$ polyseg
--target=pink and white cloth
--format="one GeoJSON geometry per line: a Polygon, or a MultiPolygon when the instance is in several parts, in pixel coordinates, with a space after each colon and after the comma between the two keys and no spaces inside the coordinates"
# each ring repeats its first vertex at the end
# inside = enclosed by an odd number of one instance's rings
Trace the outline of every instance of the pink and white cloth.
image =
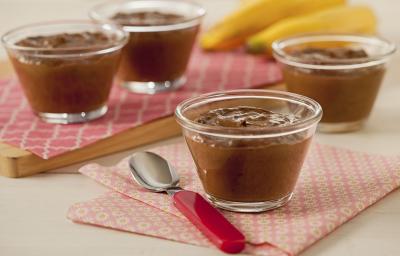
{"type": "Polygon", "coordinates": [[[125,130],[172,114],[177,104],[183,100],[195,95],[207,92],[222,90],[245,88],[252,88],[281,81],[281,73],[276,63],[268,61],[261,57],[251,56],[240,51],[235,52],[205,53],[196,47],[187,72],[187,84],[180,89],[174,92],[151,95],[143,95],[130,93],[118,86],[114,86],[108,103],[109,111],[103,118],[85,124],[65,125],[57,125],[44,123],[33,115],[16,78],[0,81],[0,141],[29,151],[45,159],[85,146],[125,130]]]}
{"type": "MultiPolygon", "coordinates": [[[[309,153],[296,188],[295,195],[289,204],[279,209],[259,214],[247,214],[222,211],[229,220],[244,233],[247,239],[246,253],[257,255],[269,255],[278,256],[298,254],[383,197],[400,186],[400,157],[390,157],[358,152],[314,143],[309,153]]],[[[147,191],[134,183],[129,173],[127,159],[123,159],[117,166],[105,167],[95,164],[86,165],[80,169],[81,173],[110,188],[110,192],[90,201],[75,204],[68,210],[68,218],[76,222],[85,223],[110,228],[202,246],[213,247],[196,228],[191,225],[174,207],[167,195],[147,191]]],[[[181,184],[183,188],[203,193],[195,168],[188,150],[184,144],[176,144],[160,147],[152,150],[166,158],[175,166],[181,178],[181,184]]]]}

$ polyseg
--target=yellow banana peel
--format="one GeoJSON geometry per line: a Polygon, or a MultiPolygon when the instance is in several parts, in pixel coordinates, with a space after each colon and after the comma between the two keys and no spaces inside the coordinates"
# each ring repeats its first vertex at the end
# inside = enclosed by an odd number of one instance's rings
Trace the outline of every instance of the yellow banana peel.
{"type": "Polygon", "coordinates": [[[286,37],[306,33],[346,33],[369,34],[373,34],[376,30],[376,26],[377,20],[372,10],[367,6],[342,6],[321,11],[306,15],[288,18],[280,21],[249,38],[246,43],[246,46],[249,52],[258,53],[266,52],[267,54],[271,54],[271,46],[273,41],[286,37]]]}
{"type": "Polygon", "coordinates": [[[221,50],[234,48],[244,43],[248,37],[260,31],[281,19],[296,15],[306,14],[336,6],[346,4],[346,0],[251,0],[236,11],[226,17],[208,31],[202,35],[200,42],[202,47],[207,50],[221,50]]]}

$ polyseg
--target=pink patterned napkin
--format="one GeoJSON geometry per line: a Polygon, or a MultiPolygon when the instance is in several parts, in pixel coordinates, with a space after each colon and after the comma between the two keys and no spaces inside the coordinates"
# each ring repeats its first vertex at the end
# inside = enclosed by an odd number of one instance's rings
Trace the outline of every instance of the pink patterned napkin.
{"type": "Polygon", "coordinates": [[[85,146],[125,130],[172,114],[177,104],[187,98],[202,93],[220,90],[256,87],[280,81],[281,73],[276,63],[267,61],[263,58],[251,56],[242,52],[205,53],[196,48],[193,54],[187,75],[188,80],[186,85],[174,92],[154,95],[143,95],[130,93],[118,86],[114,86],[109,101],[109,110],[105,117],[85,124],[67,125],[57,125],[44,123],[32,114],[18,83],[17,79],[0,80],[0,141],[29,151],[45,159],[85,146]]]}
{"type": "MultiPolygon", "coordinates": [[[[248,244],[245,249],[247,253],[259,255],[296,255],[392,191],[400,186],[400,157],[389,157],[358,152],[314,143],[304,166],[292,201],[286,206],[273,211],[257,214],[245,214],[223,211],[224,215],[245,234],[248,244]]],[[[141,188],[133,182],[129,174],[127,159],[123,159],[117,166],[105,167],[95,164],[88,164],[79,171],[113,190],[105,195],[94,200],[73,205],[68,212],[68,218],[74,221],[123,230],[203,246],[211,246],[209,242],[175,209],[167,195],[154,193],[141,188]]],[[[153,150],[169,160],[175,166],[181,177],[181,187],[202,193],[202,189],[195,172],[195,168],[185,144],[176,144],[157,148],[153,150]]]]}

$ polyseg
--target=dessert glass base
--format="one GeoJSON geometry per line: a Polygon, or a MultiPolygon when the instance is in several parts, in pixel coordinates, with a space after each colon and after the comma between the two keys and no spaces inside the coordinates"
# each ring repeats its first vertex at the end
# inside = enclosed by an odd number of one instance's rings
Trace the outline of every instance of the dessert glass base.
{"type": "Polygon", "coordinates": [[[289,202],[292,197],[293,193],[288,194],[288,195],[276,200],[265,201],[259,202],[240,202],[228,201],[216,198],[208,194],[206,194],[207,199],[215,206],[219,208],[235,212],[253,213],[258,212],[262,212],[273,209],[278,208],[284,205],[289,202]]]}
{"type": "Polygon", "coordinates": [[[99,108],[88,112],[72,113],[51,113],[37,112],[36,115],[38,115],[41,119],[42,120],[48,123],[61,124],[65,124],[80,123],[90,121],[101,117],[106,114],[108,108],[107,106],[103,106],[99,108]]]}
{"type": "Polygon", "coordinates": [[[172,91],[177,89],[184,85],[186,81],[186,77],[183,76],[179,78],[174,80],[158,82],[154,82],[148,81],[150,82],[128,81],[124,81],[122,82],[122,86],[130,91],[135,93],[150,94],[156,94],[161,92],[172,91]]]}
{"type": "Polygon", "coordinates": [[[317,128],[318,132],[329,133],[342,133],[351,132],[359,130],[364,126],[365,120],[361,120],[350,122],[326,123],[320,122],[317,128]]]}

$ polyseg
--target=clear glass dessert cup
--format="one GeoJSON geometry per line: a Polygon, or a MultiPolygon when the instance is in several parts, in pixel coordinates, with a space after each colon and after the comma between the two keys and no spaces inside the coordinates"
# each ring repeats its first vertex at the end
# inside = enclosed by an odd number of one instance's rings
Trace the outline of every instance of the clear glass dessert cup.
{"type": "Polygon", "coordinates": [[[178,105],[175,114],[177,122],[182,126],[183,134],[196,165],[197,171],[207,197],[214,205],[220,208],[240,212],[261,212],[282,206],[288,202],[291,198],[310,143],[322,114],[322,110],[319,104],[310,98],[292,93],[268,90],[233,90],[206,94],[186,100],[178,105]],[[196,122],[195,119],[202,114],[215,109],[237,107],[239,106],[255,107],[278,113],[284,114],[291,118],[295,118],[295,122],[280,126],[254,127],[230,127],[212,126],[196,122]]]}
{"type": "Polygon", "coordinates": [[[371,36],[340,34],[311,34],[296,36],[276,41],[272,44],[274,58],[282,65],[284,81],[289,92],[301,94],[316,100],[322,107],[324,115],[317,129],[322,132],[349,132],[361,129],[366,121],[372,109],[386,69],[386,64],[396,49],[394,44],[382,38],[371,36]],[[300,56],[295,56],[291,53],[297,50],[311,48],[326,49],[332,48],[361,49],[368,55],[364,57],[325,60],[314,63],[300,56]]]}
{"type": "Polygon", "coordinates": [[[7,51],[9,58],[12,63],[25,95],[34,113],[46,122],[64,124],[85,122],[99,118],[107,112],[107,102],[120,58],[122,48],[128,40],[128,34],[116,25],[102,25],[87,21],[53,21],[44,23],[37,23],[17,28],[6,33],[2,36],[1,40],[7,51]],[[57,35],[67,33],[83,33],[85,32],[100,33],[109,37],[109,42],[104,45],[69,46],[53,48],[49,47],[44,48],[21,45],[17,43],[29,37],[35,37],[57,35]]]}
{"type": "Polygon", "coordinates": [[[118,22],[112,19],[115,14],[122,13],[154,12],[179,15],[183,17],[181,22],[170,24],[142,24],[138,25],[126,24],[120,24],[130,35],[129,41],[124,48],[120,67],[118,73],[118,77],[122,86],[133,92],[140,93],[153,94],[161,92],[174,90],[185,84],[186,80],[185,74],[187,66],[189,62],[192,50],[202,19],[205,14],[205,9],[198,5],[187,1],[161,0],[156,1],[152,0],[126,0],[121,1],[112,1],[95,6],[88,14],[94,20],[101,23],[113,23],[118,22]]]}

